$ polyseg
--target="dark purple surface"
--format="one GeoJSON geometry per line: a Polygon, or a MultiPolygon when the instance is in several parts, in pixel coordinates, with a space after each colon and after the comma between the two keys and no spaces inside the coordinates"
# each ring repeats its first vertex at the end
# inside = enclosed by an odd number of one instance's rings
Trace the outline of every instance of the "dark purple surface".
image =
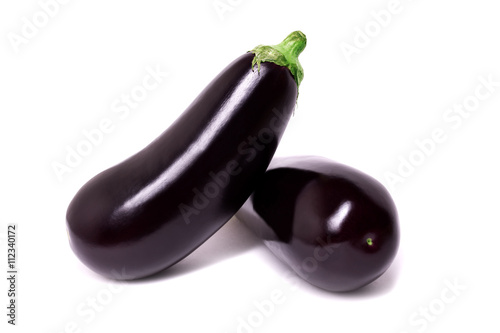
{"type": "Polygon", "coordinates": [[[261,63],[260,73],[251,69],[253,54],[247,53],[234,61],[216,77],[173,124],[153,142],[135,155],[95,176],[79,190],[68,207],[66,218],[71,247],[82,262],[97,273],[115,279],[136,279],[156,273],[178,262],[204,242],[233,216],[249,196],[258,177],[264,173],[271,160],[296,103],[297,85],[288,69],[271,63],[261,63]]]}
{"type": "Polygon", "coordinates": [[[306,281],[320,288],[338,292],[355,290],[375,280],[386,271],[396,256],[399,244],[399,227],[396,207],[390,195],[380,183],[371,177],[357,170],[320,157],[310,156],[275,158],[250,197],[236,215],[242,221],[261,238],[271,251],[306,281]]]}

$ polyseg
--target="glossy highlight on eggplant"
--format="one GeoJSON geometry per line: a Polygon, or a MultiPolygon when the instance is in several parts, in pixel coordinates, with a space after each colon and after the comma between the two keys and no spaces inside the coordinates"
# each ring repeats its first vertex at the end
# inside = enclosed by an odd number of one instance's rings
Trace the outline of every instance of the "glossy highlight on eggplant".
{"type": "MultiPolygon", "coordinates": [[[[137,279],[157,273],[177,263],[203,243],[233,216],[252,192],[254,183],[267,169],[294,109],[298,93],[298,82],[287,65],[279,65],[267,60],[254,63],[256,52],[247,52],[232,62],[210,83],[171,126],[144,149],[120,163],[100,173],[90,180],[76,193],[67,210],[66,221],[71,248],[80,260],[93,271],[110,278],[124,280],[137,279]]],[[[287,56],[292,65],[306,45],[305,35],[295,31],[284,40],[293,54],[287,56]]]]}
{"type": "Polygon", "coordinates": [[[396,207],[390,195],[383,185],[371,177],[351,167],[318,156],[299,156],[274,158],[266,173],[259,180],[253,193],[235,216],[250,228],[279,259],[285,263],[303,279],[313,285],[332,292],[344,292],[358,289],[374,281],[388,269],[396,256],[399,245],[399,225],[396,207]]]}

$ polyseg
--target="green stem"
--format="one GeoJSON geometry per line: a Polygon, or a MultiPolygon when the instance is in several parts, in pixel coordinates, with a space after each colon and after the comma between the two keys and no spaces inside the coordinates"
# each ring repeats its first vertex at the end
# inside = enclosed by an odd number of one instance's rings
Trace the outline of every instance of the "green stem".
{"type": "Polygon", "coordinates": [[[260,72],[260,62],[272,62],[278,65],[286,67],[289,69],[295,80],[298,88],[304,76],[303,69],[298,59],[298,57],[305,47],[307,42],[306,37],[301,31],[295,31],[288,35],[280,44],[274,45],[260,45],[249,51],[255,54],[252,64],[252,69],[257,63],[257,67],[260,72]]]}

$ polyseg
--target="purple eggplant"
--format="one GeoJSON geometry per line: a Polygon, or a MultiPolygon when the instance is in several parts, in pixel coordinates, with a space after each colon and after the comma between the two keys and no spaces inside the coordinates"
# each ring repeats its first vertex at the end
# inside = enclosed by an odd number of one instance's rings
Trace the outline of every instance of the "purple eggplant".
{"type": "Polygon", "coordinates": [[[311,284],[326,290],[336,292],[350,291],[363,287],[380,277],[389,267],[396,256],[399,244],[399,227],[396,207],[390,195],[383,185],[371,177],[357,170],[321,157],[311,156],[274,158],[267,171],[259,180],[252,194],[235,216],[256,234],[272,252],[302,278],[311,284]]]}
{"type": "Polygon", "coordinates": [[[233,61],[210,83],[170,127],[144,149],[120,163],[98,174],[82,186],[68,206],[66,217],[67,227],[71,248],[80,260],[92,270],[106,277],[117,279],[135,279],[152,275],[173,265],[188,255],[210,237],[234,215],[249,196],[257,179],[266,171],[294,109],[303,72],[297,57],[306,45],[305,35],[298,31],[292,33],[280,44],[272,46],[259,46],[233,61]]]}

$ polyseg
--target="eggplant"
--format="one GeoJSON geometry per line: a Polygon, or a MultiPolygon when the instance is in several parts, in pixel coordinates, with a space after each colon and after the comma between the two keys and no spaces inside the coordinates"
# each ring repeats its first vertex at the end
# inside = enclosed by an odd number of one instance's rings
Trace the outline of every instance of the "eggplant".
{"type": "Polygon", "coordinates": [[[389,268],[397,253],[400,239],[397,209],[389,193],[381,183],[364,173],[351,167],[317,156],[296,156],[274,158],[265,174],[260,178],[252,194],[235,216],[254,232],[273,253],[301,278],[314,286],[333,292],[344,292],[358,289],[377,279],[389,268]]]}
{"type": "Polygon", "coordinates": [[[138,153],[96,175],[81,187],[69,204],[66,215],[66,223],[71,249],[88,268],[105,277],[121,280],[139,279],[159,272],[182,260],[210,237],[234,215],[250,195],[257,179],[266,171],[295,107],[303,71],[297,57],[306,46],[306,37],[301,31],[297,31],[290,34],[282,43],[272,46],[260,45],[234,60],[209,84],[168,129],[138,153]]]}

